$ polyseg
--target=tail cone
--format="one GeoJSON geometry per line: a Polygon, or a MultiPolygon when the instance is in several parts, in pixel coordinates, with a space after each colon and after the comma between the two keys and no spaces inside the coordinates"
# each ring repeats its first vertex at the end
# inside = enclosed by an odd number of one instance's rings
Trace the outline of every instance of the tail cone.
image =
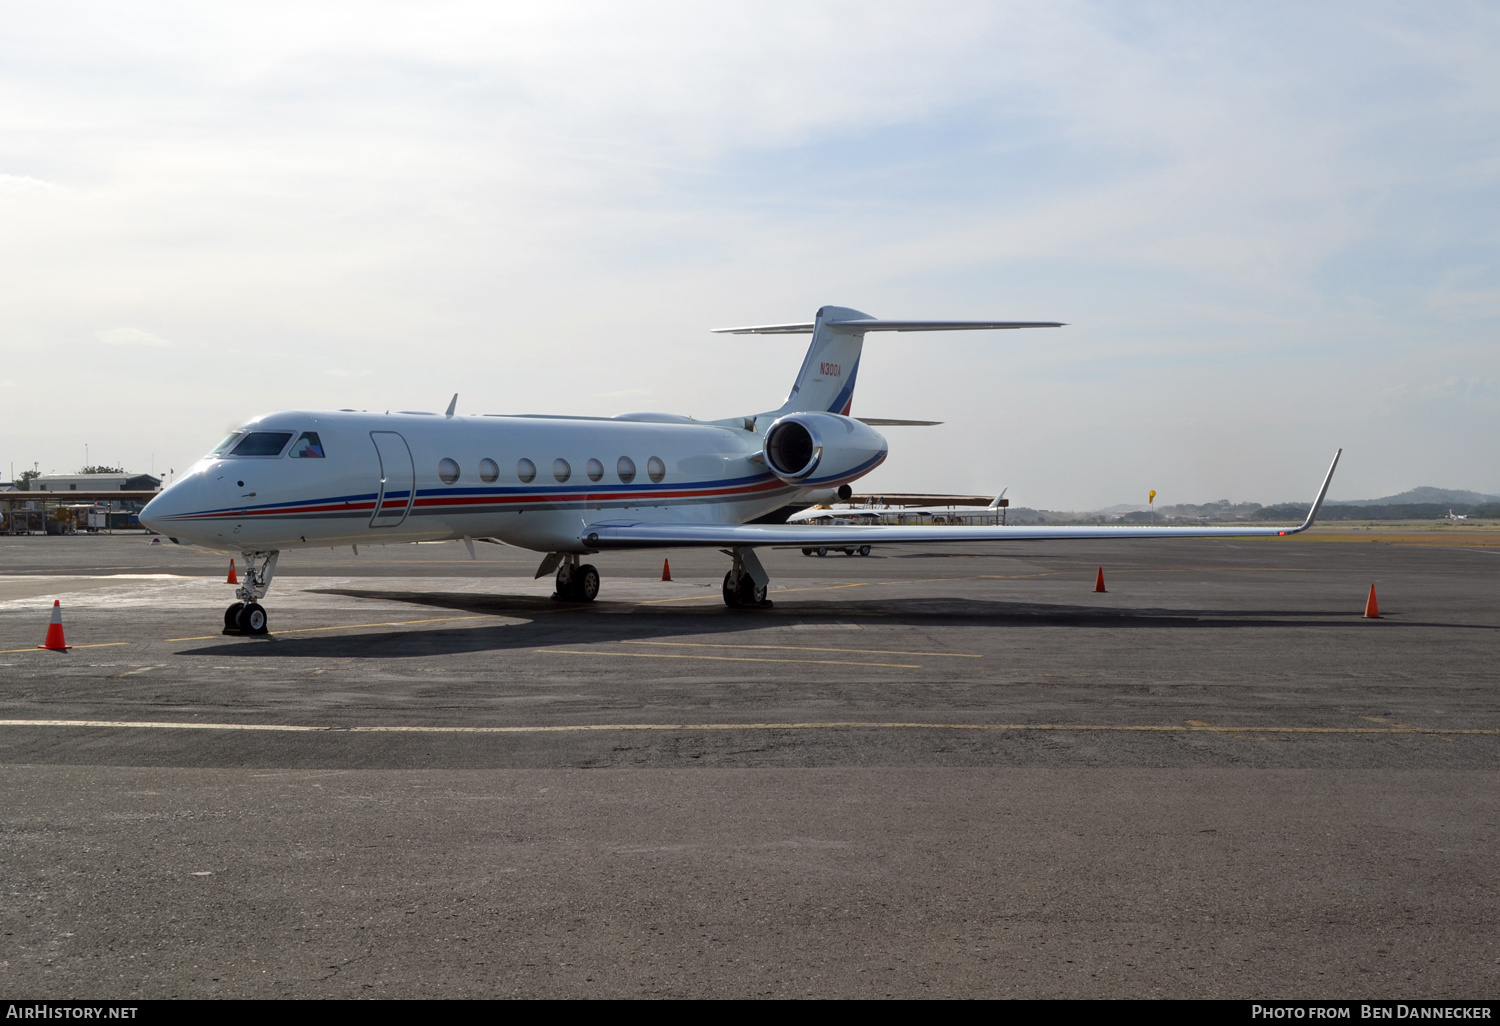
{"type": "Polygon", "coordinates": [[[1364,618],[1381,618],[1378,605],[1375,586],[1372,583],[1369,593],[1365,610],[1363,614],[1364,618]]]}
{"type": "Polygon", "coordinates": [[[70,648],[65,641],[61,617],[60,600],[54,600],[54,605],[44,643],[37,648],[60,651],[65,651],[70,648]]]}
{"type": "Polygon", "coordinates": [[[232,557],[226,583],[229,584],[238,584],[238,581],[236,572],[234,559],[232,557]]]}
{"type": "Polygon", "coordinates": [[[662,575],[661,580],[664,582],[669,582],[673,580],[670,573],[669,560],[665,559],[664,560],[662,575]]]}
{"type": "Polygon", "coordinates": [[[1105,593],[1106,591],[1102,566],[1098,570],[1095,587],[1094,589],[1095,593],[1105,593]]]}

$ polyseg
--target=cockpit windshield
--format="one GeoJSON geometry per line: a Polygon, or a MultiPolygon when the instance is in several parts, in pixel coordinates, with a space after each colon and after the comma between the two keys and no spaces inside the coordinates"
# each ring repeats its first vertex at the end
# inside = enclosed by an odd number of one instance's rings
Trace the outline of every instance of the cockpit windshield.
{"type": "Polygon", "coordinates": [[[210,451],[209,455],[221,455],[225,453],[243,436],[244,432],[239,430],[232,432],[210,451]]]}
{"type": "Polygon", "coordinates": [[[318,434],[314,432],[304,432],[298,439],[288,454],[290,458],[325,458],[324,450],[318,434]]]}
{"type": "Polygon", "coordinates": [[[228,455],[240,457],[277,457],[292,437],[292,432],[268,431],[252,431],[245,434],[243,438],[234,446],[228,455]]]}

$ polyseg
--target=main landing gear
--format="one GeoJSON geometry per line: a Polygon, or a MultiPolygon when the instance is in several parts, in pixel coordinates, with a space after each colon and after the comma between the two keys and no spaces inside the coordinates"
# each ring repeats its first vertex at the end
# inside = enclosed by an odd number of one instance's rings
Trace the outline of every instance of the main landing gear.
{"type": "Polygon", "coordinates": [[[566,554],[557,570],[556,579],[556,589],[552,597],[557,601],[592,602],[597,596],[600,586],[600,578],[597,569],[591,564],[580,564],[578,554],[566,554]]]}
{"type": "Polygon", "coordinates": [[[279,551],[257,551],[241,553],[244,567],[241,583],[235,594],[239,600],[229,606],[224,612],[224,634],[265,635],[269,633],[267,615],[260,603],[269,589],[279,551]]]}
{"type": "Polygon", "coordinates": [[[750,547],[738,547],[731,550],[722,550],[734,560],[731,570],[725,575],[723,583],[723,600],[730,609],[744,608],[770,608],[774,604],[767,597],[769,577],[750,547]]]}

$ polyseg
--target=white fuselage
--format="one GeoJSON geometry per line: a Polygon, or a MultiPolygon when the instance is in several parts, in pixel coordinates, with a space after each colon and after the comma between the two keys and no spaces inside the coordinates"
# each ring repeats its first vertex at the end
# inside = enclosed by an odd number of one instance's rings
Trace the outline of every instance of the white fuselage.
{"type": "Polygon", "coordinates": [[[151,528],[176,539],[219,550],[240,551],[484,537],[543,552],[585,552],[579,536],[584,526],[619,519],[690,524],[739,524],[862,476],[885,459],[884,447],[866,466],[846,467],[790,485],[770,472],[761,458],[765,429],[653,414],[614,419],[284,411],[256,419],[242,428],[246,432],[317,433],[321,455],[294,457],[295,441],[272,456],[212,455],[199,461],[149,504],[140,517],[151,528]]]}

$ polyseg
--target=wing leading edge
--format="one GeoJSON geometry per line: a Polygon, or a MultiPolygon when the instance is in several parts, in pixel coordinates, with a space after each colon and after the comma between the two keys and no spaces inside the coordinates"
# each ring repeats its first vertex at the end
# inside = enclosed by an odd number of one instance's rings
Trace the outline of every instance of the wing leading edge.
{"type": "MultiPolygon", "coordinates": [[[[869,332],[891,331],[902,332],[919,332],[961,330],[1017,329],[1065,326],[1064,322],[981,321],[896,320],[864,317],[825,321],[825,326],[835,333],[862,335],[869,332]]],[[[815,331],[815,323],[802,323],[711,329],[715,333],[738,334],[809,334],[815,331]]]]}
{"type": "Polygon", "coordinates": [[[1275,537],[1299,534],[1312,526],[1323,503],[1342,449],[1336,453],[1304,522],[1298,527],[1202,527],[1012,526],[992,527],[818,526],[682,524],[610,521],[588,525],[580,534],[580,541],[593,550],[670,547],[731,547],[843,545],[910,542],[931,543],[1008,540],[1098,540],[1217,537],[1275,537]]]}

